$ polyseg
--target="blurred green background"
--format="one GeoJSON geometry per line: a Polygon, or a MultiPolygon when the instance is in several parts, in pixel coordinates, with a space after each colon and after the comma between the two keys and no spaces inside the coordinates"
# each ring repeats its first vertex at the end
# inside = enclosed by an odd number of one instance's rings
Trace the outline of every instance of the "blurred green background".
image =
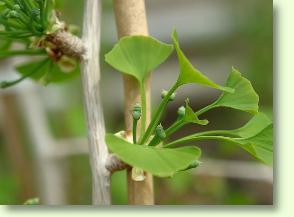
{"type": "MultiPolygon", "coordinates": [[[[240,70],[252,83],[260,97],[260,110],[272,117],[273,107],[273,16],[272,1],[264,0],[187,0],[183,1],[169,0],[146,0],[147,15],[150,34],[162,41],[170,42],[170,34],[174,26],[177,28],[183,49],[193,64],[215,81],[223,84],[232,66],[240,70]]],[[[196,170],[181,173],[170,179],[155,179],[155,204],[273,204],[273,187],[272,178],[266,179],[235,177],[220,173],[218,162],[233,164],[240,161],[250,163],[254,166],[262,166],[243,151],[233,146],[223,146],[212,143],[204,143],[200,145],[203,151],[203,165],[213,159],[215,163],[212,167],[212,173],[201,172],[197,174],[196,170]]],[[[28,135],[28,130],[24,120],[22,108],[16,103],[5,95],[12,94],[4,92],[0,95],[0,105],[5,107],[9,103],[14,108],[17,115],[14,120],[18,132],[11,137],[19,137],[22,147],[21,153],[11,148],[5,129],[8,123],[5,118],[7,114],[1,108],[0,126],[0,204],[21,204],[29,197],[40,197],[37,163],[32,142],[28,135]],[[17,167],[20,157],[26,163],[21,168],[17,167]]],[[[82,99],[81,83],[79,77],[66,83],[59,85],[50,85],[46,87],[38,87],[38,93],[46,114],[46,118],[52,136],[57,140],[68,138],[86,138],[86,131],[82,99]]],[[[123,129],[123,89],[121,76],[103,62],[104,54],[110,50],[117,39],[112,5],[112,1],[103,0],[101,65],[102,71],[102,96],[107,130],[112,133],[123,129]]],[[[69,157],[56,161],[62,170],[63,188],[65,196],[64,204],[91,204],[91,177],[89,163],[87,154],[76,154],[69,157]]],[[[185,97],[189,97],[192,105],[195,109],[203,107],[218,97],[220,92],[202,87],[189,86],[179,90],[176,101],[169,105],[163,124],[167,127],[176,117],[176,109],[184,103],[185,97]]],[[[177,62],[174,54],[170,59],[155,71],[152,78],[152,104],[154,108],[159,101],[161,90],[169,87],[177,76],[177,62]]],[[[203,129],[229,129],[240,126],[249,119],[251,115],[227,109],[216,109],[207,114],[211,124],[203,129]]],[[[83,0],[58,0],[57,5],[62,14],[62,18],[68,23],[76,24],[81,27],[83,10],[83,0]]],[[[117,172],[112,177],[112,198],[114,204],[127,204],[126,176],[125,172],[117,172]]],[[[201,129],[189,126],[178,133],[176,137],[201,129]]],[[[1,69],[7,62],[0,60],[0,79],[2,73],[1,69]]],[[[271,169],[267,168],[270,174],[271,169]]]]}

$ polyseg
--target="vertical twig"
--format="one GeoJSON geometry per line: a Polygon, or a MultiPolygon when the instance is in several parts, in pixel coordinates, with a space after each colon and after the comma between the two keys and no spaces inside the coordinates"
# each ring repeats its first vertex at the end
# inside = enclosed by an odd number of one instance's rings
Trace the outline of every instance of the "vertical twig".
{"type": "MultiPolygon", "coordinates": [[[[128,35],[148,35],[148,31],[144,0],[113,0],[115,13],[118,36],[121,37],[128,35]]],[[[153,194],[153,179],[151,174],[146,174],[146,179],[143,181],[133,181],[131,177],[131,172],[129,169],[128,174],[128,188],[129,204],[146,205],[151,205],[154,203],[153,194]]],[[[131,134],[132,130],[132,117],[131,112],[133,107],[136,103],[140,101],[140,89],[137,81],[129,76],[124,76],[124,85],[125,107],[125,118],[126,130],[127,134],[131,134]]],[[[150,78],[146,80],[146,86],[147,117],[146,123],[148,124],[150,121],[150,78]]]]}
{"type": "Polygon", "coordinates": [[[101,100],[99,91],[100,87],[99,83],[100,81],[100,67],[99,63],[100,43],[100,38],[101,0],[85,0],[86,4],[84,14],[83,39],[86,50],[82,62],[82,78],[84,97],[84,101],[87,119],[88,137],[90,160],[92,170],[93,190],[93,205],[110,205],[110,193],[109,189],[110,185],[110,173],[105,167],[107,159],[108,153],[104,138],[105,136],[105,131],[103,114],[101,106],[101,100]]]}

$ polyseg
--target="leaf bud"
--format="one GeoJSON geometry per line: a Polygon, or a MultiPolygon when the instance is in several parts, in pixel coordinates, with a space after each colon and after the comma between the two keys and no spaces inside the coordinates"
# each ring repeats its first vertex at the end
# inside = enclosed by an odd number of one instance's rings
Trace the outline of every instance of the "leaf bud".
{"type": "Polygon", "coordinates": [[[161,95],[162,100],[164,98],[165,98],[168,93],[168,91],[166,90],[162,90],[161,95]]]}
{"type": "Polygon", "coordinates": [[[172,93],[172,95],[171,95],[169,100],[172,101],[175,99],[176,95],[176,93],[172,93]]]}
{"type": "Polygon", "coordinates": [[[157,136],[161,139],[165,139],[166,138],[166,134],[164,130],[162,125],[160,123],[156,128],[156,136],[157,136]]]}
{"type": "Polygon", "coordinates": [[[178,116],[179,118],[183,118],[185,115],[186,108],[184,106],[180,106],[182,107],[179,107],[178,112],[177,110],[178,116]]]}
{"type": "MultiPolygon", "coordinates": [[[[168,91],[167,90],[163,90],[161,93],[161,97],[162,99],[166,97],[168,93],[168,91]]],[[[169,101],[173,101],[175,99],[176,95],[176,93],[172,93],[172,94],[169,99],[169,101]]]]}
{"type": "Polygon", "coordinates": [[[133,119],[138,120],[140,119],[141,115],[141,105],[140,104],[136,104],[133,109],[132,116],[133,114],[133,119]]]}
{"type": "Polygon", "coordinates": [[[15,4],[14,6],[13,4],[13,9],[17,11],[21,9],[20,5],[19,4],[15,4]]]}
{"type": "Polygon", "coordinates": [[[31,14],[33,18],[38,18],[40,15],[40,9],[39,8],[35,8],[31,10],[31,14]]]}
{"type": "Polygon", "coordinates": [[[195,160],[197,161],[192,162],[189,166],[188,164],[188,167],[181,171],[184,171],[198,167],[201,163],[202,162],[195,160]]]}
{"type": "Polygon", "coordinates": [[[17,11],[13,10],[12,10],[7,14],[7,18],[18,18],[19,17],[19,13],[17,11]]]}

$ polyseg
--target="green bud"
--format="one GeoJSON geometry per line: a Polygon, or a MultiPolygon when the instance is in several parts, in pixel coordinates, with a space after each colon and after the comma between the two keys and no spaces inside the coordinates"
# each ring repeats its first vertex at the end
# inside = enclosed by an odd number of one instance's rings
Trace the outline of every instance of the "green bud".
{"type": "Polygon", "coordinates": [[[172,101],[175,99],[176,95],[176,93],[172,93],[172,95],[171,95],[169,100],[172,101]]]}
{"type": "Polygon", "coordinates": [[[162,140],[166,138],[166,134],[164,130],[162,125],[160,123],[156,128],[156,134],[161,140],[162,138],[162,140]]]}
{"type": "Polygon", "coordinates": [[[13,9],[17,11],[21,9],[20,5],[16,4],[13,6],[13,9]]]}
{"type": "Polygon", "coordinates": [[[19,13],[17,11],[13,10],[12,10],[7,14],[7,18],[18,18],[19,17],[19,13]]]}
{"type": "Polygon", "coordinates": [[[178,116],[179,118],[183,118],[185,116],[185,112],[186,108],[183,106],[181,106],[178,110],[178,112],[177,110],[178,116]]]}
{"type": "Polygon", "coordinates": [[[198,167],[201,163],[202,162],[200,162],[196,160],[197,161],[192,162],[188,167],[181,171],[184,171],[198,167]]]}
{"type": "Polygon", "coordinates": [[[162,100],[164,98],[165,98],[168,93],[168,91],[164,90],[162,90],[161,95],[162,100]]]}
{"type": "MultiPolygon", "coordinates": [[[[168,91],[164,90],[161,92],[161,97],[162,99],[166,97],[168,93],[168,91]]],[[[173,101],[175,99],[176,95],[176,93],[172,93],[172,94],[169,99],[169,101],[173,101]]]]}
{"type": "Polygon", "coordinates": [[[40,15],[40,9],[39,8],[35,8],[31,10],[31,14],[33,18],[38,18],[40,15]]]}
{"type": "Polygon", "coordinates": [[[136,104],[133,109],[133,110],[132,114],[134,119],[137,120],[139,120],[141,116],[141,105],[140,104],[136,104]]]}

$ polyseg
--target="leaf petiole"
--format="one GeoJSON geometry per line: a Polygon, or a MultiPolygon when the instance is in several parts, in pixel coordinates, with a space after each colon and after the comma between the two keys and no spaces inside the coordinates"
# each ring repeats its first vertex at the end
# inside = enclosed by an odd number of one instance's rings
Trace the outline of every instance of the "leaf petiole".
{"type": "MultiPolygon", "coordinates": [[[[191,136],[184,137],[180,139],[174,141],[165,145],[164,144],[164,148],[170,148],[182,143],[193,141],[193,142],[197,141],[206,140],[220,140],[230,142],[234,142],[234,140],[228,137],[222,136],[203,136],[189,135],[191,136]]],[[[236,139],[235,137],[234,139],[236,139]]]]}
{"type": "Polygon", "coordinates": [[[181,120],[178,120],[171,125],[166,131],[167,138],[169,136],[178,130],[185,125],[185,121],[184,123],[183,119],[179,119],[181,120]]]}
{"type": "Polygon", "coordinates": [[[137,125],[138,121],[135,119],[133,119],[133,127],[132,131],[134,132],[132,132],[133,138],[133,144],[136,144],[137,142],[137,134],[136,136],[137,132],[137,125]]]}
{"type": "Polygon", "coordinates": [[[145,86],[145,82],[141,82],[143,83],[140,85],[141,104],[142,108],[141,127],[140,130],[140,139],[142,138],[145,132],[146,128],[146,108],[147,110],[146,105],[147,107],[146,102],[146,97],[145,86]]]}
{"type": "Polygon", "coordinates": [[[217,101],[213,102],[212,104],[208,105],[205,107],[201,109],[194,113],[198,116],[199,116],[207,112],[212,109],[216,108],[216,105],[217,101]]]}
{"type": "Polygon", "coordinates": [[[146,131],[143,137],[141,137],[140,142],[140,144],[144,144],[154,132],[154,131],[159,123],[161,119],[163,112],[165,109],[169,101],[171,95],[176,91],[179,86],[176,82],[168,92],[166,96],[164,97],[159,106],[146,131]]]}
{"type": "Polygon", "coordinates": [[[45,50],[41,49],[34,50],[36,49],[31,49],[29,50],[12,50],[0,51],[0,58],[7,57],[15,56],[20,55],[26,55],[30,56],[46,54],[45,50]]]}

